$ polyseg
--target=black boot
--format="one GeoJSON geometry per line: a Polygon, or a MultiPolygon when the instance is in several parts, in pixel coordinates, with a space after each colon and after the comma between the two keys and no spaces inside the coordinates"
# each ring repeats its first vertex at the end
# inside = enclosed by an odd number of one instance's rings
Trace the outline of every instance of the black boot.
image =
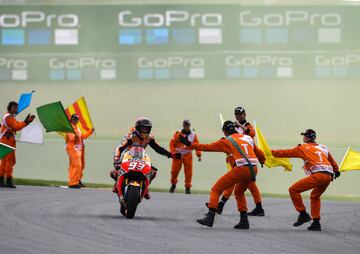
{"type": "Polygon", "coordinates": [[[185,193],[186,194],[191,194],[191,192],[190,188],[186,188],[185,193]]]}
{"type": "Polygon", "coordinates": [[[311,221],[311,218],[309,214],[304,210],[305,211],[301,211],[296,222],[292,225],[295,227],[301,226],[303,224],[307,222],[311,221]]]}
{"type": "Polygon", "coordinates": [[[313,221],[310,227],[306,228],[310,231],[321,231],[321,225],[319,221],[319,219],[313,219],[313,221]]]}
{"type": "Polygon", "coordinates": [[[17,187],[13,184],[12,177],[8,177],[7,179],[6,177],[6,185],[4,185],[8,188],[15,188],[17,187]]]}
{"type": "Polygon", "coordinates": [[[79,180],[79,184],[81,188],[85,188],[85,185],[80,181],[79,180]]]}
{"type": "Polygon", "coordinates": [[[249,213],[247,214],[250,216],[265,216],[265,213],[263,207],[262,209],[262,205],[260,201],[259,203],[257,203],[255,208],[249,213]]]}
{"type": "Polygon", "coordinates": [[[68,188],[71,189],[81,189],[81,188],[80,184],[76,184],[78,185],[69,185],[68,188]]]}
{"type": "Polygon", "coordinates": [[[240,222],[236,225],[233,227],[236,229],[249,229],[249,224],[248,217],[246,212],[242,212],[240,215],[240,222]]]}
{"type": "Polygon", "coordinates": [[[176,184],[172,184],[169,190],[170,193],[174,193],[174,192],[176,188],[176,184]]]}
{"type": "Polygon", "coordinates": [[[205,226],[212,227],[214,222],[215,214],[215,209],[209,209],[208,213],[206,214],[204,218],[200,219],[197,220],[198,223],[205,226]]]}
{"type": "Polygon", "coordinates": [[[3,175],[1,178],[0,176],[0,187],[5,187],[4,179],[3,175]]]}
{"type": "Polygon", "coordinates": [[[222,198],[218,204],[218,207],[216,212],[219,214],[222,214],[224,206],[228,199],[227,199],[223,197],[222,198]]]}

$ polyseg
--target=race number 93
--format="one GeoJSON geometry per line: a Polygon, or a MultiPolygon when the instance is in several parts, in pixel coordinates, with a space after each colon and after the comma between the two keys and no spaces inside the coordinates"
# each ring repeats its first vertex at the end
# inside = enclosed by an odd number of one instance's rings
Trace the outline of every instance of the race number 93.
{"type": "Polygon", "coordinates": [[[134,161],[130,163],[128,169],[131,170],[139,170],[139,171],[143,169],[144,168],[146,164],[144,162],[134,161]]]}

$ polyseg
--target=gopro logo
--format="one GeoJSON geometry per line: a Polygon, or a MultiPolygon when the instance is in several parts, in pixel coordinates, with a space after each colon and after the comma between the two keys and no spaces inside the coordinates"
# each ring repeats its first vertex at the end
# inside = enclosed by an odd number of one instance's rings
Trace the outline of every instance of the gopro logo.
{"type": "Polygon", "coordinates": [[[204,26],[208,27],[221,26],[223,22],[222,15],[217,13],[207,13],[203,14],[199,13],[190,14],[190,13],[186,11],[172,10],[167,10],[164,14],[160,13],[152,13],[146,14],[142,16],[138,16],[134,15],[132,11],[123,11],[119,13],[118,18],[119,25],[123,27],[138,27],[142,26],[151,27],[160,27],[164,26],[169,27],[175,24],[184,24],[192,26],[204,26]]]}
{"type": "Polygon", "coordinates": [[[51,27],[55,26],[59,27],[70,28],[79,27],[79,19],[77,15],[73,14],[63,14],[59,15],[55,14],[51,14],[47,15],[43,12],[39,11],[22,11],[20,15],[14,14],[0,14],[0,27],[5,28],[23,27],[27,27],[30,25],[44,24],[47,27],[51,27]]]}
{"type": "Polygon", "coordinates": [[[271,13],[263,15],[257,15],[250,11],[244,11],[240,12],[240,25],[250,27],[258,26],[262,26],[262,25],[275,27],[282,26],[289,26],[297,24],[305,24],[311,26],[315,26],[332,27],[341,25],[341,15],[334,13],[311,13],[307,11],[298,10],[290,11],[291,10],[280,13],[271,13]]]}
{"type": "Polygon", "coordinates": [[[171,56],[170,57],[162,58],[149,59],[145,57],[140,57],[138,60],[138,66],[142,68],[162,68],[181,67],[187,67],[185,68],[194,67],[203,67],[205,64],[205,60],[202,58],[195,58],[171,56]]]}
{"type": "Polygon", "coordinates": [[[257,55],[259,56],[250,57],[252,56],[246,57],[247,56],[243,57],[227,56],[225,61],[227,66],[233,67],[242,66],[259,66],[263,65],[280,66],[291,66],[293,61],[291,57],[275,57],[268,55],[257,55]]]}
{"type": "Polygon", "coordinates": [[[317,55],[315,59],[315,62],[317,66],[346,66],[354,64],[359,64],[360,62],[360,54],[346,54],[348,55],[338,56],[333,56],[317,55]]]}
{"type": "Polygon", "coordinates": [[[116,68],[116,61],[112,59],[97,59],[90,57],[84,57],[76,59],[61,60],[58,58],[51,58],[49,61],[49,66],[54,69],[64,69],[62,68],[70,69],[90,67],[97,68],[116,68]]]}

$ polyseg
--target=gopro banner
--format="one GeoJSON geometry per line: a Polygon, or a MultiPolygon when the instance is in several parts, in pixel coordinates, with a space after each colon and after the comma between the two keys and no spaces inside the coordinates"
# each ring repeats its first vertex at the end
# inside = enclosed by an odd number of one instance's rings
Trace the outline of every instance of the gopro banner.
{"type": "Polygon", "coordinates": [[[0,81],[50,81],[59,82],[72,81],[165,80],[290,79],[359,79],[359,54],[360,36],[357,26],[360,22],[360,7],[354,6],[265,6],[215,5],[82,5],[69,6],[51,5],[8,6],[0,5],[0,81]]]}

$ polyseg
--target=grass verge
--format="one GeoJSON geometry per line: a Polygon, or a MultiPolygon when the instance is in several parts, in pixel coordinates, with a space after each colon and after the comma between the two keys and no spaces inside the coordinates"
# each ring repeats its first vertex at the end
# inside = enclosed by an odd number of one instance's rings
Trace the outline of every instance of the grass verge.
{"type": "MultiPolygon", "coordinates": [[[[42,180],[40,179],[30,179],[16,178],[15,181],[17,185],[34,186],[46,186],[50,187],[59,186],[67,186],[68,183],[64,181],[42,180]]],[[[352,201],[352,202],[356,201],[360,202],[360,196],[341,196],[323,195],[322,198],[323,200],[346,201],[352,201]]],[[[110,189],[114,186],[110,184],[84,183],[87,188],[105,188],[110,189]]],[[[288,194],[265,193],[261,193],[263,197],[274,198],[289,198],[288,194]]],[[[192,190],[192,194],[204,194],[208,195],[210,191],[196,190],[192,190]]],[[[155,192],[168,192],[168,189],[158,188],[150,188],[150,191],[155,192]]],[[[177,189],[176,193],[184,193],[184,189],[179,188],[181,189],[177,189]]],[[[309,195],[303,195],[304,199],[309,199],[309,195]]],[[[246,196],[251,196],[248,192],[246,196]]]]}

